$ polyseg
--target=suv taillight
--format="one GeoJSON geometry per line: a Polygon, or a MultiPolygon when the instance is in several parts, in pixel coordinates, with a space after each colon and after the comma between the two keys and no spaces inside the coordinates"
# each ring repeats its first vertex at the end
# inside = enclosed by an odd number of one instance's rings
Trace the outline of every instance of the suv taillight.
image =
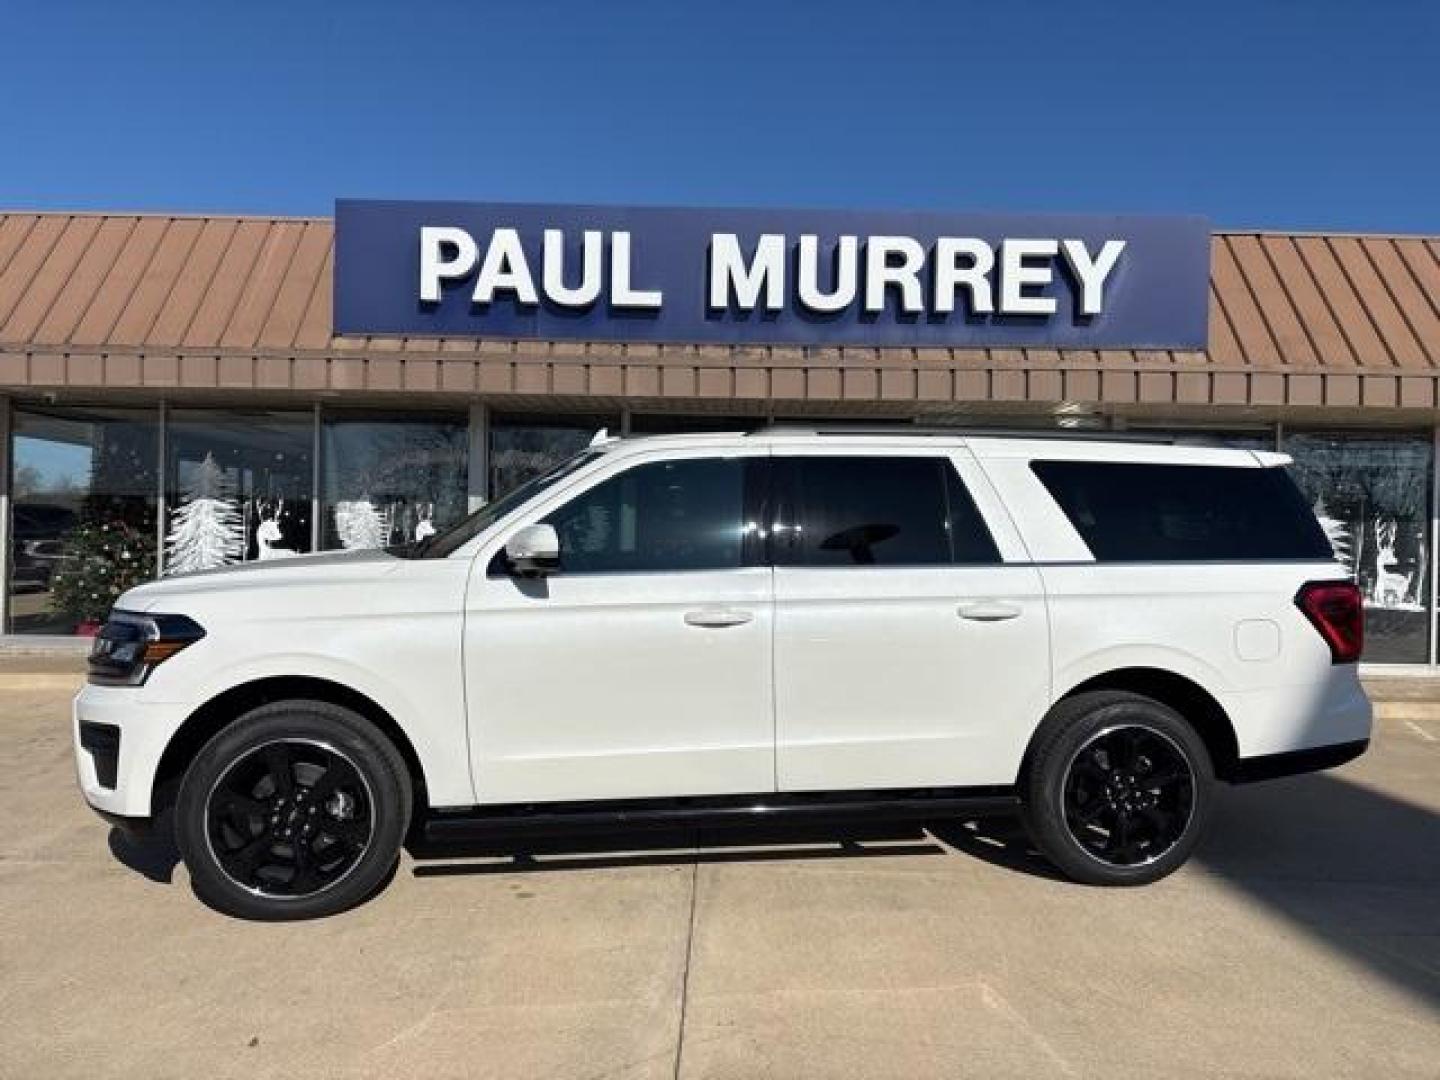
{"type": "Polygon", "coordinates": [[[1358,662],[1363,647],[1364,619],[1361,591],[1354,581],[1345,580],[1307,582],[1297,593],[1295,602],[1330,647],[1333,664],[1358,662]]]}

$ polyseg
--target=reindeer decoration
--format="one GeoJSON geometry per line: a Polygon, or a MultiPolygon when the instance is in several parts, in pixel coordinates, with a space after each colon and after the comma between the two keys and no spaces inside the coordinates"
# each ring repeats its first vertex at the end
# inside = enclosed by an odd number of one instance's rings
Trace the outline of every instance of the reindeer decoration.
{"type": "Polygon", "coordinates": [[[260,519],[257,527],[256,536],[258,551],[258,559],[265,560],[293,556],[298,553],[292,549],[276,545],[283,539],[283,532],[278,520],[283,514],[284,500],[281,496],[276,504],[272,505],[264,501],[257,501],[257,511],[260,519]]]}
{"type": "Polygon", "coordinates": [[[1377,518],[1372,525],[1377,550],[1375,558],[1376,575],[1371,594],[1372,602],[1387,607],[1397,607],[1404,603],[1409,593],[1413,574],[1396,572],[1393,568],[1399,564],[1394,548],[1399,524],[1393,519],[1377,518]]]}

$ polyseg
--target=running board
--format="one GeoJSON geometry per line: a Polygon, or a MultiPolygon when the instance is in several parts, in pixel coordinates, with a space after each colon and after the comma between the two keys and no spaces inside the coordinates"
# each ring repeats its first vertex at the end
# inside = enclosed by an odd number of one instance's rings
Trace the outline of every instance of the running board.
{"type": "Polygon", "coordinates": [[[435,841],[483,839],[519,835],[529,836],[560,835],[599,830],[708,829],[742,828],[769,825],[859,824],[886,821],[919,821],[943,817],[1009,816],[1019,811],[1020,801],[1011,789],[989,788],[972,791],[949,789],[933,794],[902,793],[847,797],[774,794],[722,800],[655,800],[618,803],[538,804],[437,812],[422,825],[425,839],[435,841]]]}

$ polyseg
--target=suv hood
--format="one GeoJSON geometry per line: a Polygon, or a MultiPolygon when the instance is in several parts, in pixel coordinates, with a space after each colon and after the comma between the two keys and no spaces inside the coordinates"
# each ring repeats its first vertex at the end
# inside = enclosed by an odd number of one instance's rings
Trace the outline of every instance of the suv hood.
{"type": "Polygon", "coordinates": [[[170,577],[146,583],[124,593],[116,602],[115,608],[132,611],[150,611],[187,598],[211,600],[229,592],[253,593],[259,590],[360,582],[387,575],[404,565],[404,560],[379,549],[370,549],[304,555],[245,563],[170,577]]]}

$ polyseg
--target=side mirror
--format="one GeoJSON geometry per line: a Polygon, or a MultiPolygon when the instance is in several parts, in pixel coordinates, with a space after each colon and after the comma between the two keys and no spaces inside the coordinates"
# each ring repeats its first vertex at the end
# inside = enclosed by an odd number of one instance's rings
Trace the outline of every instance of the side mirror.
{"type": "Polygon", "coordinates": [[[512,573],[522,577],[537,577],[557,572],[560,562],[560,548],[558,535],[554,527],[548,524],[532,524],[522,527],[510,536],[504,547],[506,561],[512,573]]]}

